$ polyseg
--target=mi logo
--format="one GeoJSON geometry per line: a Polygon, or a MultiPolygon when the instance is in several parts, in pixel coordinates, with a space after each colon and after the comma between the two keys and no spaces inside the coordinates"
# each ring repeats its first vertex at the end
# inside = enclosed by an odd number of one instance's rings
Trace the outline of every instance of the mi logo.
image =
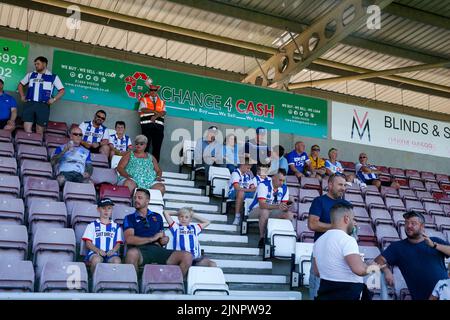
{"type": "Polygon", "coordinates": [[[354,108],[354,114],[352,124],[351,135],[351,139],[353,139],[355,128],[357,132],[360,139],[361,141],[367,129],[368,142],[369,141],[370,143],[371,139],[370,134],[370,129],[368,117],[368,112],[365,112],[361,122],[359,115],[354,108]]]}

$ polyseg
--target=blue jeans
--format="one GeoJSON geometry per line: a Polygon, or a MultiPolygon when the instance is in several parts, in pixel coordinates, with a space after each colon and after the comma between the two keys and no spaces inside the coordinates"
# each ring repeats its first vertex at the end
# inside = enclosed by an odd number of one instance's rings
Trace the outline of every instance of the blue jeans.
{"type": "Polygon", "coordinates": [[[309,286],[309,291],[310,299],[313,300],[317,295],[319,289],[320,283],[320,278],[316,276],[315,275],[313,269],[313,258],[311,255],[311,265],[310,269],[309,286]]]}

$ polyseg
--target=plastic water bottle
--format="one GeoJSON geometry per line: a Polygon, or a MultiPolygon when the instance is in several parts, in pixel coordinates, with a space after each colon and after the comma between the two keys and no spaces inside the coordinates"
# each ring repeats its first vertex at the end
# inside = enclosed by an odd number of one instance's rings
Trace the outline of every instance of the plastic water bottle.
{"type": "Polygon", "coordinates": [[[355,225],[352,230],[351,236],[355,238],[356,241],[358,241],[358,229],[355,225]]]}

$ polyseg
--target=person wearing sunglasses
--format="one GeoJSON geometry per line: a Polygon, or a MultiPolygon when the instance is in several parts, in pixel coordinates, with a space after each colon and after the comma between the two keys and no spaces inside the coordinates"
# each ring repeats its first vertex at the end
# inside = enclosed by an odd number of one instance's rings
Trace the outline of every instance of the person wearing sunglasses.
{"type": "Polygon", "coordinates": [[[113,133],[112,131],[102,124],[106,121],[106,112],[103,110],[98,110],[95,114],[94,120],[90,121],[86,121],[80,124],[79,127],[82,130],[83,136],[81,144],[86,148],[92,153],[101,153],[109,157],[110,153],[109,138],[113,133]]]}
{"type": "Polygon", "coordinates": [[[159,190],[164,195],[165,191],[165,187],[162,181],[162,172],[156,159],[153,155],[145,151],[148,141],[144,135],[138,135],[135,139],[135,144],[134,149],[126,152],[119,162],[116,169],[120,176],[118,185],[123,185],[128,187],[132,194],[135,188],[154,189],[159,190]]]}
{"type": "Polygon", "coordinates": [[[337,161],[338,154],[338,150],[335,148],[331,148],[328,152],[328,157],[330,158],[325,161],[326,175],[331,176],[331,175],[339,173],[340,174],[345,175],[347,182],[353,182],[355,177],[353,173],[348,173],[344,174],[344,169],[342,165],[339,161],[337,161]]]}
{"type": "Polygon", "coordinates": [[[166,265],[179,265],[184,276],[186,276],[190,266],[192,265],[193,257],[191,253],[187,251],[171,250],[164,248],[168,243],[169,239],[164,232],[163,218],[160,214],[152,212],[148,208],[150,200],[150,192],[146,189],[137,189],[134,195],[134,206],[136,211],[126,216],[123,222],[124,238],[128,248],[125,259],[125,263],[134,265],[138,272],[140,266],[153,263],[166,265]]]}
{"type": "Polygon", "coordinates": [[[313,145],[311,148],[311,152],[309,157],[310,163],[310,167],[311,171],[309,175],[311,177],[315,177],[319,179],[319,181],[322,181],[322,178],[325,176],[326,172],[325,165],[325,161],[320,156],[320,147],[317,145],[313,145]]]}
{"type": "Polygon", "coordinates": [[[355,168],[357,177],[363,184],[368,185],[373,185],[380,189],[381,185],[388,186],[398,189],[401,187],[396,181],[380,181],[378,175],[381,174],[377,167],[368,163],[368,157],[366,153],[360,153],[359,158],[359,163],[356,164],[355,168]]]}
{"type": "Polygon", "coordinates": [[[152,148],[151,152],[158,162],[160,161],[160,152],[164,136],[164,124],[166,112],[165,101],[161,99],[157,93],[161,86],[152,84],[152,80],[150,79],[146,83],[149,89],[148,94],[146,94],[140,99],[140,103],[138,111],[139,115],[142,134],[146,136],[149,142],[146,151],[149,151],[149,146],[151,143],[152,148]]]}
{"type": "Polygon", "coordinates": [[[70,131],[70,140],[69,142],[56,148],[52,155],[51,160],[52,165],[55,167],[58,173],[57,180],[61,188],[63,187],[66,181],[81,183],[88,183],[93,172],[93,168],[90,153],[91,152],[81,145],[83,134],[81,130],[78,126],[73,126],[70,131]]]}

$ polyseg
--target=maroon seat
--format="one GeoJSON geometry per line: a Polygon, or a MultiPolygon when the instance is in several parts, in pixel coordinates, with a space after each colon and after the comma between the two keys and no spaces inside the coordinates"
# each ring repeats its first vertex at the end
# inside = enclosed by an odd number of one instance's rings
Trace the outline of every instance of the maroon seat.
{"type": "Polygon", "coordinates": [[[78,183],[67,181],[64,186],[63,193],[63,197],[64,201],[73,200],[84,200],[94,202],[96,201],[96,193],[94,185],[91,183],[78,183]]]}
{"type": "Polygon", "coordinates": [[[319,192],[318,190],[310,189],[300,189],[299,192],[299,198],[300,202],[311,202],[316,198],[320,196],[319,192]]]}
{"type": "Polygon", "coordinates": [[[302,177],[300,182],[301,188],[308,189],[315,189],[320,191],[321,190],[321,186],[319,181],[317,178],[303,177],[302,177]]]}
{"type": "Polygon", "coordinates": [[[447,216],[450,216],[450,205],[448,204],[443,204],[441,205],[444,212],[447,216]]]}
{"type": "Polygon", "coordinates": [[[421,177],[419,171],[410,169],[406,169],[408,170],[405,170],[405,174],[408,179],[413,180],[421,180],[421,177]]]}
{"type": "Polygon", "coordinates": [[[402,189],[409,189],[409,187],[408,180],[405,178],[401,178],[397,177],[392,180],[396,182],[400,185],[401,190],[402,189]]]}
{"type": "Polygon", "coordinates": [[[23,160],[21,167],[20,175],[22,178],[26,176],[36,176],[48,178],[50,179],[53,178],[53,169],[50,163],[41,161],[33,160],[25,159],[27,160],[23,160]]]}
{"type": "Polygon", "coordinates": [[[359,249],[360,253],[364,254],[364,259],[366,262],[371,261],[372,261],[377,257],[380,255],[380,251],[378,247],[370,246],[359,246],[359,249]]]}
{"type": "Polygon", "coordinates": [[[426,213],[426,212],[421,202],[416,200],[405,200],[405,206],[408,212],[409,211],[413,210],[416,211],[426,213]]]}
{"type": "Polygon", "coordinates": [[[91,153],[91,157],[92,165],[95,167],[109,168],[110,166],[109,167],[108,157],[105,155],[100,153],[96,154],[95,153],[91,153]]]}
{"type": "Polygon", "coordinates": [[[422,181],[418,180],[409,180],[409,187],[415,191],[426,191],[425,187],[422,181]]]}
{"type": "Polygon", "coordinates": [[[38,228],[34,235],[32,248],[33,258],[33,263],[35,267],[36,275],[40,277],[43,266],[49,261],[70,262],[74,260],[76,247],[75,236],[73,229],[63,228],[38,228]]]}
{"type": "Polygon", "coordinates": [[[405,224],[405,219],[403,218],[403,214],[406,212],[401,212],[397,211],[392,213],[392,219],[394,223],[394,224],[398,229],[400,226],[405,224]]]}
{"type": "Polygon", "coordinates": [[[433,192],[433,194],[432,195],[435,200],[436,201],[440,204],[444,205],[445,204],[450,204],[450,196],[447,194],[443,192],[433,192]]]}
{"type": "Polygon", "coordinates": [[[324,177],[323,178],[321,184],[322,191],[324,192],[328,191],[328,182],[329,178],[330,177],[326,176],[324,177]]]}
{"type": "Polygon", "coordinates": [[[376,186],[372,185],[368,185],[365,187],[361,188],[362,192],[365,196],[368,195],[380,196],[380,192],[376,186]]]}
{"type": "Polygon", "coordinates": [[[114,221],[117,223],[122,225],[123,223],[123,221],[127,215],[134,213],[137,210],[133,207],[129,206],[119,203],[113,207],[113,211],[112,216],[114,221]]]}
{"type": "Polygon", "coordinates": [[[56,148],[67,143],[69,140],[69,138],[65,136],[50,134],[45,134],[45,144],[47,148],[53,147],[51,148],[56,148]]]}
{"type": "Polygon", "coordinates": [[[59,185],[57,181],[43,178],[39,177],[35,177],[29,176],[31,177],[25,177],[23,183],[24,181],[24,189],[23,198],[27,198],[31,196],[35,196],[43,198],[47,197],[53,199],[57,201],[59,200],[59,185]]]}
{"type": "Polygon", "coordinates": [[[39,291],[42,292],[73,292],[88,293],[88,275],[85,264],[81,262],[70,262],[52,261],[48,261],[43,268],[40,276],[39,291]],[[73,282],[73,274],[76,269],[77,281],[73,282]]]}
{"type": "Polygon", "coordinates": [[[394,225],[394,223],[390,214],[386,209],[374,208],[373,207],[370,211],[371,220],[375,226],[379,224],[387,224],[394,225]]]}
{"type": "Polygon", "coordinates": [[[15,175],[17,174],[17,163],[15,158],[9,157],[0,157],[0,174],[4,174],[15,175]]]}
{"type": "Polygon", "coordinates": [[[426,209],[427,214],[434,215],[440,215],[444,216],[445,214],[441,205],[438,204],[433,202],[425,202],[423,203],[424,207],[425,211],[426,209]]]}
{"type": "Polygon", "coordinates": [[[46,227],[61,228],[65,228],[67,224],[67,212],[66,207],[64,202],[49,201],[45,200],[35,199],[30,205],[28,212],[29,233],[33,235],[38,228],[46,227]]]}
{"type": "Polygon", "coordinates": [[[308,202],[304,203],[298,203],[298,207],[297,211],[298,213],[297,218],[300,220],[305,220],[309,215],[309,211],[311,206],[311,202],[308,202]]]}
{"type": "Polygon", "coordinates": [[[99,197],[102,198],[108,197],[109,198],[115,202],[123,203],[129,205],[131,205],[131,194],[127,186],[117,186],[104,184],[100,186],[99,197]]]}
{"type": "Polygon", "coordinates": [[[122,292],[131,293],[139,293],[137,277],[134,266],[130,264],[119,264],[100,263],[96,267],[93,277],[92,293],[122,292]]]}
{"type": "Polygon", "coordinates": [[[23,224],[24,220],[24,203],[22,199],[4,197],[0,197],[0,225],[11,224],[23,224]]]}
{"type": "Polygon", "coordinates": [[[406,177],[404,170],[400,168],[389,168],[389,174],[395,178],[400,178],[405,179],[406,177]]]}
{"type": "Polygon", "coordinates": [[[354,162],[342,161],[339,162],[342,164],[344,170],[346,171],[353,172],[354,174],[355,170],[355,166],[356,167],[354,162]]]}
{"type": "Polygon", "coordinates": [[[97,209],[97,205],[92,203],[82,202],[76,202],[73,207],[71,214],[71,225],[75,232],[76,242],[80,243],[82,237],[87,225],[99,218],[99,213],[97,209]]]}
{"type": "Polygon", "coordinates": [[[296,231],[297,235],[297,239],[301,242],[306,242],[306,239],[314,239],[314,232],[309,229],[308,226],[307,221],[305,220],[297,220],[296,231]]]}
{"type": "Polygon", "coordinates": [[[400,240],[399,235],[396,229],[391,225],[384,224],[380,224],[376,226],[376,233],[378,242],[382,248],[384,248],[389,244],[393,242],[398,241],[400,240]]]}
{"type": "Polygon", "coordinates": [[[0,157],[14,157],[14,147],[12,143],[6,142],[0,142],[0,157]]]}
{"type": "Polygon", "coordinates": [[[436,178],[434,174],[431,172],[426,172],[422,171],[420,174],[422,180],[424,180],[426,182],[436,182],[436,178]]]}
{"type": "Polygon", "coordinates": [[[93,172],[91,178],[95,185],[106,183],[114,185],[117,183],[118,177],[117,173],[115,169],[106,168],[94,167],[93,172]]]}
{"type": "Polygon", "coordinates": [[[23,225],[0,225],[0,261],[9,260],[25,260],[27,256],[28,246],[28,237],[27,228],[23,225]]]}
{"type": "Polygon", "coordinates": [[[433,216],[434,221],[438,229],[438,230],[442,231],[446,230],[450,230],[450,217],[447,217],[436,215],[437,216],[433,216]]]}
{"type": "Polygon", "coordinates": [[[289,175],[287,176],[286,177],[286,185],[292,187],[296,187],[300,188],[300,183],[297,177],[295,176],[289,175]]]}
{"type": "Polygon", "coordinates": [[[55,133],[61,135],[66,135],[68,131],[68,127],[66,123],[64,122],[49,121],[47,125],[46,132],[51,133],[55,133]]]}
{"type": "Polygon", "coordinates": [[[449,241],[450,243],[450,230],[444,230],[443,233],[446,237],[448,243],[449,241]]]}
{"type": "Polygon", "coordinates": [[[16,145],[21,144],[27,144],[40,146],[42,145],[43,137],[41,134],[35,133],[25,133],[27,132],[21,130],[17,130],[16,132],[15,139],[15,143],[16,145]]]}
{"type": "Polygon", "coordinates": [[[299,188],[297,187],[288,187],[289,193],[289,199],[292,201],[298,202],[299,200],[299,188]]]}
{"type": "Polygon", "coordinates": [[[375,208],[386,208],[386,206],[381,196],[375,196],[367,195],[365,198],[365,202],[366,206],[368,209],[375,208]]]}
{"type": "Polygon", "coordinates": [[[345,193],[344,198],[348,201],[354,206],[358,206],[365,207],[365,203],[364,200],[360,194],[349,193],[345,193]]]}
{"type": "Polygon", "coordinates": [[[446,174],[436,174],[435,177],[436,177],[436,181],[439,183],[444,182],[450,183],[449,176],[446,174]]]}
{"type": "Polygon", "coordinates": [[[426,233],[429,237],[433,237],[438,238],[444,240],[446,240],[446,236],[443,232],[435,230],[436,229],[429,228],[427,230],[426,228],[426,233]]]}
{"type": "Polygon", "coordinates": [[[436,202],[433,196],[430,192],[426,191],[416,191],[416,195],[419,200],[423,202],[436,202]]]}
{"type": "Polygon", "coordinates": [[[25,159],[37,160],[42,161],[47,161],[47,151],[45,147],[43,146],[39,146],[23,144],[19,144],[21,145],[18,145],[17,156],[18,160],[21,161],[25,159]]]}
{"type": "Polygon", "coordinates": [[[352,184],[346,185],[346,193],[361,194],[362,192],[359,184],[355,183],[350,183],[352,184]]]}
{"type": "Polygon", "coordinates": [[[371,219],[367,211],[364,207],[355,206],[353,209],[354,215],[355,220],[359,222],[371,222],[371,219]]]}
{"type": "Polygon", "coordinates": [[[406,200],[417,200],[417,197],[413,190],[409,189],[399,189],[399,195],[401,199],[406,200]]]}
{"type": "Polygon", "coordinates": [[[386,206],[388,210],[392,212],[392,210],[399,210],[406,211],[406,209],[402,200],[398,198],[389,198],[389,197],[385,199],[386,206]]]}
{"type": "Polygon", "coordinates": [[[374,231],[370,223],[358,223],[357,226],[358,231],[357,232],[358,237],[358,241],[360,245],[370,245],[368,244],[376,245],[377,243],[377,239],[375,235],[374,231]]]}
{"type": "Polygon", "coordinates": [[[439,186],[436,182],[431,182],[427,181],[429,182],[425,182],[425,189],[428,191],[433,193],[434,192],[441,192],[441,190],[439,186]]]}
{"type": "Polygon", "coordinates": [[[0,174],[0,193],[2,197],[2,198],[8,195],[14,197],[19,197],[20,193],[20,182],[19,177],[15,176],[0,174]]]}
{"type": "Polygon", "coordinates": [[[12,138],[11,131],[6,130],[2,129],[0,129],[0,142],[5,142],[9,143],[12,142],[12,138]]]}
{"type": "Polygon", "coordinates": [[[24,261],[6,260],[0,259],[0,292],[34,292],[34,283],[35,275],[31,261],[24,261]]]}
{"type": "Polygon", "coordinates": [[[171,294],[184,294],[184,287],[183,276],[180,267],[177,265],[163,265],[147,264],[144,268],[141,281],[141,293],[146,294],[168,293],[171,294]]]}

